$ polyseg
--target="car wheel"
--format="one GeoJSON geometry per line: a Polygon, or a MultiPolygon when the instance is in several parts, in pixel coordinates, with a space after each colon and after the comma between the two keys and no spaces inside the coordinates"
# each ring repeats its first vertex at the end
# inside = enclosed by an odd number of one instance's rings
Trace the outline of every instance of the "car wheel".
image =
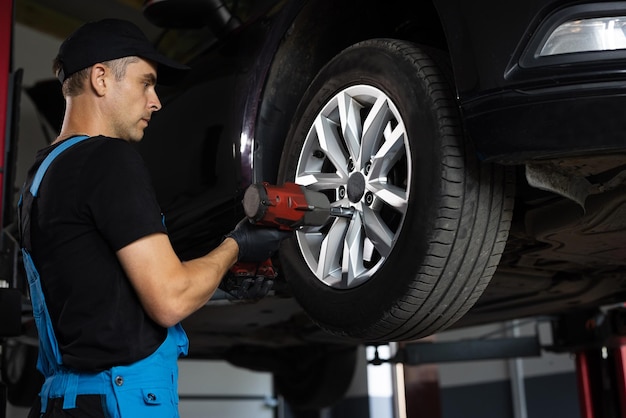
{"type": "Polygon", "coordinates": [[[7,340],[2,348],[2,380],[7,386],[7,399],[12,405],[20,407],[31,407],[36,400],[44,380],[42,375],[36,368],[38,356],[38,347],[29,345],[13,340],[7,340]]]}
{"type": "Polygon", "coordinates": [[[357,352],[356,348],[350,347],[326,351],[316,347],[305,349],[298,353],[298,360],[291,362],[293,367],[274,373],[274,382],[276,390],[294,410],[317,410],[331,406],[341,399],[346,394],[356,370],[357,352]]]}
{"type": "Polygon", "coordinates": [[[308,345],[277,348],[242,346],[232,348],[225,353],[223,357],[232,365],[253,370],[272,373],[277,394],[281,395],[291,408],[298,411],[322,409],[331,406],[345,395],[353,378],[357,365],[357,347],[353,345],[312,344],[308,345]]]}
{"type": "Polygon", "coordinates": [[[297,231],[294,239],[288,240],[280,251],[283,270],[295,297],[315,322],[331,332],[367,341],[386,341],[415,339],[448,327],[468,311],[482,293],[493,275],[506,242],[512,211],[512,181],[502,167],[480,163],[464,135],[458,107],[442,55],[403,41],[379,39],[359,43],[343,51],[320,71],[301,100],[288,135],[279,173],[279,181],[292,181],[328,195],[332,205],[355,208],[352,217],[335,217],[322,227],[297,231]]]}

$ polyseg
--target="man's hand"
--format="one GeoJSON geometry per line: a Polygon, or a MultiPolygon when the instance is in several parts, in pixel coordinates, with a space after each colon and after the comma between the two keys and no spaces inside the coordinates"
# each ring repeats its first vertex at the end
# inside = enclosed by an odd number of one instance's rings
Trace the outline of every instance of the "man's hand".
{"type": "Polygon", "coordinates": [[[272,256],[278,249],[282,240],[288,238],[293,233],[286,231],[282,231],[277,228],[273,228],[263,227],[251,224],[247,218],[239,222],[233,231],[226,235],[237,242],[239,249],[238,261],[251,262],[260,262],[266,260],[272,256]]]}

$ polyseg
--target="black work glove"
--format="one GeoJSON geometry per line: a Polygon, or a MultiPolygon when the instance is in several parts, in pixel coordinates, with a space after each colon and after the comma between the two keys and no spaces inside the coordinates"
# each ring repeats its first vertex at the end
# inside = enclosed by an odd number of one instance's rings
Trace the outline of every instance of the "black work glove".
{"type": "Polygon", "coordinates": [[[262,276],[252,277],[241,277],[227,276],[219,285],[220,289],[228,293],[236,299],[243,300],[259,300],[266,296],[272,288],[274,282],[273,280],[262,276]]]}
{"type": "Polygon", "coordinates": [[[238,223],[233,231],[226,235],[236,241],[239,247],[238,261],[251,262],[259,262],[264,261],[271,257],[278,249],[282,241],[290,236],[292,232],[282,231],[277,228],[271,228],[254,225],[245,217],[243,220],[238,223]]]}

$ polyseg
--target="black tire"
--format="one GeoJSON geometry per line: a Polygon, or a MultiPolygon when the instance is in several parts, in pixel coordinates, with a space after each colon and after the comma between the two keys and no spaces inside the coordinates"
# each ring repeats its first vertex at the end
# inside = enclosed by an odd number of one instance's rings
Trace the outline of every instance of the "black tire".
{"type": "Polygon", "coordinates": [[[44,380],[43,376],[36,368],[38,356],[38,347],[25,344],[13,340],[9,340],[2,346],[2,380],[7,386],[7,396],[8,402],[15,406],[22,407],[29,407],[33,405],[37,398],[44,380]]]}
{"type": "Polygon", "coordinates": [[[323,409],[332,405],[343,397],[348,389],[357,366],[357,349],[356,345],[310,344],[311,345],[294,346],[279,348],[244,346],[232,347],[222,357],[235,366],[253,370],[272,373],[276,392],[281,395],[293,410],[304,411],[323,409]]]}
{"type": "Polygon", "coordinates": [[[364,341],[395,341],[416,339],[446,328],[463,316],[483,292],[495,271],[506,242],[512,213],[512,181],[499,166],[480,163],[463,133],[462,122],[444,59],[415,45],[398,40],[378,39],[359,43],[343,51],[322,69],[303,96],[288,135],[279,173],[279,181],[293,181],[327,194],[333,205],[352,207],[357,211],[352,219],[336,218],[321,229],[300,231],[280,249],[283,269],[295,297],[315,322],[331,332],[364,341]],[[338,109],[343,106],[356,119],[357,135],[370,114],[383,116],[383,123],[376,133],[378,139],[400,132],[404,146],[383,147],[381,142],[359,141],[357,150],[350,154],[338,109]],[[352,111],[337,97],[347,97],[345,102],[363,106],[360,111],[352,111]],[[381,99],[386,107],[376,108],[375,101],[381,99]],[[348,249],[352,251],[348,256],[342,255],[348,249]],[[331,140],[320,143],[320,137],[331,140]]]}
{"type": "Polygon", "coordinates": [[[322,409],[331,406],[344,397],[350,385],[356,369],[357,353],[354,347],[341,348],[328,351],[314,348],[302,349],[298,356],[298,360],[291,363],[293,367],[289,369],[274,373],[274,383],[276,392],[282,396],[292,409],[301,411],[322,409]]]}

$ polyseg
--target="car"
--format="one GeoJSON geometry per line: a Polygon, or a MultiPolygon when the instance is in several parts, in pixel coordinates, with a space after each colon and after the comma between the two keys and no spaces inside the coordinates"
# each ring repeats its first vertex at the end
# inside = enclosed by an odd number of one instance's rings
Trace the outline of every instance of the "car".
{"type": "Polygon", "coordinates": [[[358,345],[415,340],[449,328],[541,315],[558,315],[624,301],[626,286],[626,121],[625,117],[626,6],[618,2],[550,0],[500,2],[491,0],[350,1],[346,0],[219,0],[201,1],[149,0],[144,3],[144,17],[163,30],[156,46],[165,54],[191,66],[191,73],[174,86],[159,87],[164,109],[155,114],[138,148],[150,170],[175,251],[184,260],[212,250],[243,216],[241,198],[249,184],[294,182],[326,195],[333,206],[355,209],[353,218],[335,217],[320,227],[299,229],[282,245],[275,263],[279,274],[270,295],[260,300],[237,300],[221,290],[207,305],[182,323],[190,335],[192,358],[224,359],[241,366],[274,373],[277,389],[295,407],[321,407],[343,395],[351,379],[358,345]]]}

